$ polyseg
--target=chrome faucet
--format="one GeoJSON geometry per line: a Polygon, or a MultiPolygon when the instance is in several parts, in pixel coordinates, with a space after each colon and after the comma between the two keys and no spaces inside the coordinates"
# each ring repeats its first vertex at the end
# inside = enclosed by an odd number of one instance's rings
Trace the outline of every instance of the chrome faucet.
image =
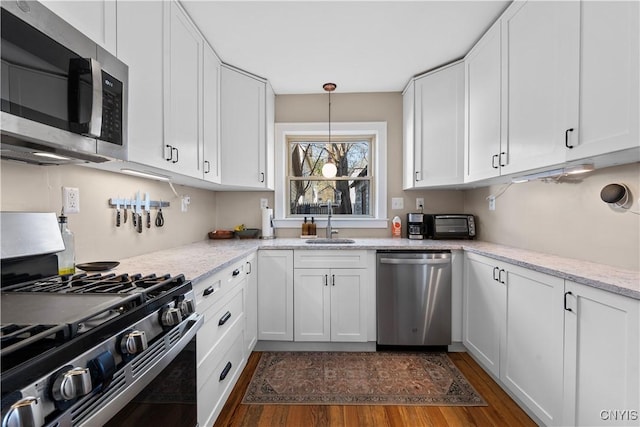
{"type": "Polygon", "coordinates": [[[332,229],[331,221],[332,213],[332,201],[328,199],[327,205],[328,217],[327,217],[326,238],[331,239],[333,235],[338,233],[338,231],[332,229]]]}

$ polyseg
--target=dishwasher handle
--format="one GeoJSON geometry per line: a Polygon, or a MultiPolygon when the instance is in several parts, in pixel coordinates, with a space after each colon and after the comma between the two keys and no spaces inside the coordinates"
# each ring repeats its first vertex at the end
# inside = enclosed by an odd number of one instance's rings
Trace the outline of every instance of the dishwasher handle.
{"type": "Polygon", "coordinates": [[[419,259],[397,258],[380,258],[379,261],[382,264],[407,265],[436,265],[451,264],[451,258],[437,259],[425,259],[423,258],[419,259]]]}

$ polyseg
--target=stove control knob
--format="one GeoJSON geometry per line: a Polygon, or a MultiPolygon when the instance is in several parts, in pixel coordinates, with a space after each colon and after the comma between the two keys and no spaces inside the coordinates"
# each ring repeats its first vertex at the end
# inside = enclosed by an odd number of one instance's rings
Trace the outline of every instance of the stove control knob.
{"type": "Polygon", "coordinates": [[[67,401],[87,394],[92,391],[92,385],[90,372],[88,368],[83,368],[77,367],[58,375],[53,384],[52,391],[53,398],[57,401],[67,401]]]}
{"type": "Polygon", "coordinates": [[[163,311],[161,317],[161,321],[163,326],[169,326],[169,327],[178,325],[182,320],[182,311],[178,308],[168,308],[163,311]]]}
{"type": "Polygon", "coordinates": [[[125,334],[121,340],[120,347],[122,353],[126,355],[133,355],[142,352],[148,348],[146,333],[143,331],[134,330],[129,332],[125,334]]]}
{"type": "Polygon", "coordinates": [[[180,302],[180,309],[183,317],[187,317],[191,314],[195,312],[195,302],[191,299],[186,299],[180,302]]]}
{"type": "Polygon", "coordinates": [[[26,397],[19,400],[11,406],[2,420],[2,427],[40,426],[44,425],[44,419],[42,411],[42,406],[40,400],[34,397],[26,397]]]}

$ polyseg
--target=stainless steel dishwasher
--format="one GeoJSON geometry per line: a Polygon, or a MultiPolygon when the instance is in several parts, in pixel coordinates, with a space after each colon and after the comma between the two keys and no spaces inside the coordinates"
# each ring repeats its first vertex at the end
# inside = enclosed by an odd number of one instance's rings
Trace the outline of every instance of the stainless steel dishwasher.
{"type": "Polygon", "coordinates": [[[410,346],[441,346],[451,344],[451,251],[377,251],[377,345],[410,346]]]}

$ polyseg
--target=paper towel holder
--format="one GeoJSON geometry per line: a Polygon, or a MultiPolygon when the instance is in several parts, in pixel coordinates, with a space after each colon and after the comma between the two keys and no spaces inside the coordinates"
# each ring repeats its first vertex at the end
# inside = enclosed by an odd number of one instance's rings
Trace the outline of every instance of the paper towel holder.
{"type": "Polygon", "coordinates": [[[262,208],[262,232],[261,239],[274,239],[275,237],[274,232],[275,228],[273,224],[273,209],[266,207],[262,208]]]}

